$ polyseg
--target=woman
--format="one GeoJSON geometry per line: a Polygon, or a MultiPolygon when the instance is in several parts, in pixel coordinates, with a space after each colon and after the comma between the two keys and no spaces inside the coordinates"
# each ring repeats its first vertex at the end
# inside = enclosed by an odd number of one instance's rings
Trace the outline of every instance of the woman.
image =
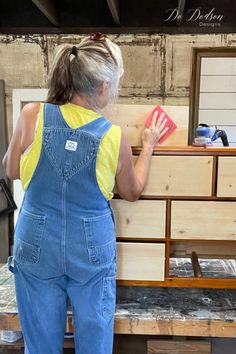
{"type": "Polygon", "coordinates": [[[14,236],[14,253],[9,265],[14,274],[19,314],[25,342],[25,354],[57,354],[62,352],[68,299],[72,306],[74,325],[76,354],[112,354],[115,299],[116,253],[114,218],[109,202],[113,195],[112,191],[115,183],[121,197],[132,202],[138,199],[146,183],[153,148],[166,131],[164,120],[155,124],[155,116],[150,129],[145,128],[142,137],[143,149],[134,167],[130,145],[118,126],[112,124],[98,113],[117,95],[120,79],[123,73],[122,57],[119,47],[100,34],[92,34],[77,46],[63,46],[55,56],[49,80],[49,90],[46,104],[30,103],[23,108],[7,152],[3,161],[8,176],[12,179],[21,179],[25,192],[25,196],[18,219],[14,236]]]}

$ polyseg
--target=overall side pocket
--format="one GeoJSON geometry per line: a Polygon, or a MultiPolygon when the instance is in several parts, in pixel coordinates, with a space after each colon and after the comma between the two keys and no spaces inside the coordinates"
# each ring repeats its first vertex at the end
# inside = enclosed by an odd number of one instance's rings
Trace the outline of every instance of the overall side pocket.
{"type": "Polygon", "coordinates": [[[34,214],[22,208],[18,219],[14,235],[14,250],[13,255],[15,260],[19,263],[38,263],[40,259],[41,243],[43,235],[46,217],[43,215],[34,214]]]}
{"type": "Polygon", "coordinates": [[[88,255],[89,261],[94,264],[100,265],[110,263],[113,259],[114,261],[116,244],[115,239],[115,233],[114,224],[111,213],[107,213],[107,214],[96,217],[87,218],[83,218],[84,227],[87,245],[88,255]]]}

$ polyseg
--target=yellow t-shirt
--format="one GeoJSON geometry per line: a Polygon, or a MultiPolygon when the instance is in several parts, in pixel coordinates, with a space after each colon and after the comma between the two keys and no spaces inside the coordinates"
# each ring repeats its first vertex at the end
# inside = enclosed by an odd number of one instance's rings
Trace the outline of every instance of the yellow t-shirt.
{"type": "MultiPolygon", "coordinates": [[[[116,125],[112,125],[101,141],[98,152],[96,167],[96,173],[98,184],[104,197],[108,200],[112,199],[113,195],[113,190],[115,182],[115,178],[118,161],[121,136],[121,131],[120,127],[116,125]]],[[[43,130],[43,103],[41,103],[35,135],[35,138],[32,144],[24,153],[21,157],[20,164],[20,176],[24,190],[26,190],[30,182],[38,163],[41,151],[43,130]]],[[[71,103],[68,103],[60,106],[61,112],[67,124],[73,129],[78,128],[101,116],[100,114],[71,103]]]]}

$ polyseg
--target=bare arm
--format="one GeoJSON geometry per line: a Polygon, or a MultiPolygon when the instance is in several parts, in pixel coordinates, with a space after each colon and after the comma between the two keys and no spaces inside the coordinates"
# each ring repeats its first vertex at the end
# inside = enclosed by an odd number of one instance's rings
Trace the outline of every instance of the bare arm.
{"type": "Polygon", "coordinates": [[[156,118],[154,115],[150,128],[145,128],[142,135],[142,142],[143,148],[141,152],[136,161],[135,166],[133,163],[132,151],[126,137],[122,134],[120,152],[118,165],[116,177],[116,185],[119,193],[121,197],[129,201],[134,201],[138,199],[144,188],[146,183],[149,171],[150,163],[153,149],[158,142],[160,138],[164,135],[168,128],[164,128],[166,121],[167,120],[159,119],[156,125],[156,118]]]}
{"type": "Polygon", "coordinates": [[[2,163],[6,171],[7,176],[12,180],[20,178],[20,159],[22,154],[31,143],[33,142],[34,138],[35,126],[39,109],[39,103],[28,103],[22,110],[19,119],[18,119],[16,127],[11,140],[7,151],[2,161],[2,163]]]}

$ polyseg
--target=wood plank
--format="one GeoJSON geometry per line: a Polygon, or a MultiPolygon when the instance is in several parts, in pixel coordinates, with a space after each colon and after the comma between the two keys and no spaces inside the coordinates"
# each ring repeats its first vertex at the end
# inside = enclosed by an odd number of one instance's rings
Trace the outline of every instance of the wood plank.
{"type": "Polygon", "coordinates": [[[117,280],[157,280],[162,281],[164,280],[165,256],[165,244],[144,243],[118,242],[117,245],[117,280]]]}
{"type": "Polygon", "coordinates": [[[216,75],[217,76],[207,75],[201,75],[200,80],[200,92],[222,92],[220,93],[227,92],[236,92],[236,76],[229,75],[225,76],[226,75],[222,76],[216,75]]]}
{"type": "Polygon", "coordinates": [[[200,97],[199,106],[200,109],[224,109],[222,110],[229,109],[236,109],[236,93],[200,93],[200,97]]]}
{"type": "Polygon", "coordinates": [[[203,354],[210,354],[211,352],[211,341],[184,340],[152,340],[152,339],[147,341],[147,354],[188,354],[192,353],[203,354]]]}
{"type": "Polygon", "coordinates": [[[236,202],[224,202],[202,201],[172,201],[172,209],[171,232],[171,238],[176,239],[211,240],[236,240],[235,212],[236,208],[236,202]]]}
{"type": "MultiPolygon", "coordinates": [[[[141,134],[144,128],[145,121],[149,113],[153,110],[155,106],[151,105],[113,104],[115,105],[108,106],[102,113],[115,124],[121,126],[122,130],[126,135],[129,141],[132,146],[141,146],[141,134]]],[[[160,146],[187,146],[188,136],[188,116],[189,108],[186,106],[161,106],[166,113],[173,119],[177,126],[177,128],[160,146]]]]}
{"type": "Polygon", "coordinates": [[[207,157],[191,156],[153,156],[151,162],[150,170],[147,184],[142,194],[143,195],[155,196],[159,195],[164,196],[210,196],[212,191],[212,171],[213,159],[211,156],[207,157]]]}
{"type": "Polygon", "coordinates": [[[217,191],[217,196],[220,197],[229,197],[236,196],[236,158],[232,157],[219,157],[218,162],[218,170],[217,191]]]}
{"type": "Polygon", "coordinates": [[[116,229],[117,237],[141,238],[142,239],[148,238],[152,238],[156,239],[165,237],[165,224],[166,202],[161,200],[157,201],[151,200],[139,200],[133,203],[123,200],[118,200],[113,199],[111,203],[113,209],[114,209],[116,220],[116,229]]]}
{"type": "Polygon", "coordinates": [[[235,337],[236,333],[236,323],[234,322],[218,320],[210,320],[212,319],[204,320],[191,320],[186,318],[184,319],[167,319],[162,320],[150,319],[140,320],[140,318],[124,319],[119,319],[117,318],[115,322],[115,333],[120,334],[161,335],[191,336],[206,337],[235,337]]]}
{"type": "Polygon", "coordinates": [[[206,57],[201,59],[201,75],[236,75],[236,58],[234,57],[206,57]]]}

